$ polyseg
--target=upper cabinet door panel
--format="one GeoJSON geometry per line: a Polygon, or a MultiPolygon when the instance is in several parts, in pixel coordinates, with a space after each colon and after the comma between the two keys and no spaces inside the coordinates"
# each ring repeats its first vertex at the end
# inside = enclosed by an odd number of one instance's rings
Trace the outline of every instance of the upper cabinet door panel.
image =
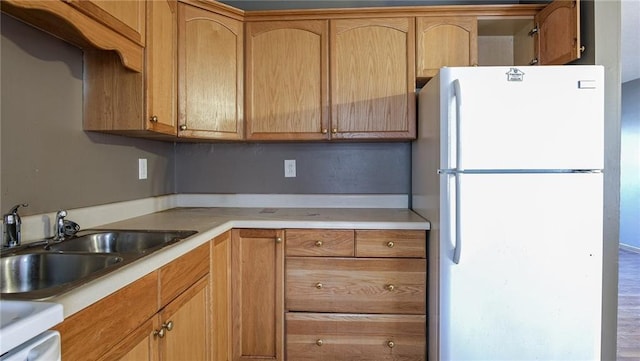
{"type": "Polygon", "coordinates": [[[560,65],[568,63],[581,57],[580,32],[580,2],[577,0],[572,1],[562,0],[556,0],[547,6],[536,15],[535,19],[538,29],[538,35],[536,43],[536,52],[539,65],[560,65]]]}
{"type": "Polygon", "coordinates": [[[176,124],[177,118],[177,7],[177,1],[171,0],[149,1],[147,11],[147,25],[149,30],[147,34],[145,79],[146,101],[146,128],[154,131],[176,136],[177,128],[176,124]]]}
{"type": "Polygon", "coordinates": [[[441,67],[466,66],[477,65],[477,19],[473,17],[423,17],[417,19],[417,46],[416,50],[417,56],[417,77],[433,77],[441,67]]]}
{"type": "Polygon", "coordinates": [[[388,18],[383,19],[348,19],[331,21],[331,34],[330,51],[331,70],[332,138],[391,139],[411,139],[415,136],[415,22],[413,18],[388,18]]]}
{"type": "Polygon", "coordinates": [[[145,1],[134,1],[130,0],[126,1],[100,0],[64,0],[81,11],[113,29],[132,40],[141,45],[145,45],[145,1]]]}
{"type": "Polygon", "coordinates": [[[247,139],[286,140],[327,139],[328,117],[328,54],[328,20],[317,21],[279,21],[247,23],[246,28],[247,37],[246,50],[246,76],[247,94],[246,98],[247,124],[247,139]]]}
{"type": "Polygon", "coordinates": [[[178,59],[179,67],[179,130],[178,135],[182,137],[192,137],[222,139],[239,139],[243,138],[242,115],[243,49],[242,22],[190,6],[180,4],[179,11],[178,59]]]}

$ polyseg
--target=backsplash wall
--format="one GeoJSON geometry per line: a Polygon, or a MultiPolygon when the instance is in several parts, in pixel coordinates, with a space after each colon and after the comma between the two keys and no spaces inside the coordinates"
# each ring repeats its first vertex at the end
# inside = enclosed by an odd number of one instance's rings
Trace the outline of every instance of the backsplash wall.
{"type": "Polygon", "coordinates": [[[29,207],[19,211],[23,215],[29,215],[135,199],[171,193],[175,191],[174,144],[86,132],[82,131],[83,67],[82,50],[2,14],[1,22],[1,84],[1,175],[0,212],[5,213],[16,203],[29,203],[29,207]],[[148,162],[148,180],[138,180],[138,158],[146,158],[148,162]]]}
{"type": "Polygon", "coordinates": [[[250,144],[246,143],[232,144],[177,144],[176,153],[177,193],[224,193],[313,194],[410,194],[410,168],[411,150],[410,143],[336,143],[326,143],[250,144]],[[297,173],[295,178],[284,178],[284,160],[296,160],[297,173]]]}

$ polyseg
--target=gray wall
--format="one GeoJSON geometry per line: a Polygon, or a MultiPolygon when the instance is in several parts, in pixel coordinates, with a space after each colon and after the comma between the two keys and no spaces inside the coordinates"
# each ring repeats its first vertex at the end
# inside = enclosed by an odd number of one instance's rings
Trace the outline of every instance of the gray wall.
{"type": "Polygon", "coordinates": [[[31,205],[20,213],[24,215],[52,212],[58,209],[83,207],[177,192],[186,193],[311,193],[409,194],[410,190],[410,143],[306,143],[284,144],[177,144],[116,136],[82,131],[82,52],[76,48],[2,14],[2,82],[0,142],[2,174],[0,178],[0,211],[4,213],[15,204],[26,201],[31,205]],[[297,159],[297,178],[283,178],[283,159],[297,159]],[[149,180],[137,180],[137,158],[148,158],[149,180]]]}
{"type": "Polygon", "coordinates": [[[177,144],[177,193],[274,193],[303,194],[370,194],[374,193],[389,194],[408,194],[410,190],[410,143],[295,143],[291,144],[177,144]],[[293,178],[284,178],[284,163],[285,159],[296,159],[297,176],[293,178]]]}
{"type": "Polygon", "coordinates": [[[0,210],[3,214],[16,203],[26,202],[31,205],[20,213],[24,215],[36,214],[68,208],[74,208],[142,198],[175,192],[174,144],[92,133],[82,132],[82,53],[79,49],[2,14],[1,23],[1,155],[1,187],[0,210]],[[138,158],[148,158],[149,179],[137,180],[138,158]]]}
{"type": "Polygon", "coordinates": [[[622,84],[621,123],[622,134],[621,145],[621,188],[620,221],[620,243],[640,249],[640,101],[640,78],[622,84]]]}

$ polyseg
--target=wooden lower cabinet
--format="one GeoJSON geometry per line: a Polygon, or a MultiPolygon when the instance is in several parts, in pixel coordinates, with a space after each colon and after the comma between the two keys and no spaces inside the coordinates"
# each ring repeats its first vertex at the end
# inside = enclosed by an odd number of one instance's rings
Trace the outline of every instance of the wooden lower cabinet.
{"type": "Polygon", "coordinates": [[[328,360],[361,361],[367,360],[372,361],[395,360],[409,361],[416,360],[425,360],[426,348],[426,315],[389,315],[367,314],[337,314],[288,312],[286,316],[286,326],[287,332],[286,345],[287,359],[294,361],[328,360]]]}
{"type": "Polygon", "coordinates": [[[284,299],[283,295],[284,243],[283,231],[279,230],[251,229],[233,229],[232,234],[231,253],[232,303],[232,360],[270,360],[279,361],[284,360],[283,347],[283,337],[284,299]]]}
{"type": "Polygon", "coordinates": [[[328,360],[339,361],[401,361],[426,360],[427,351],[426,326],[426,232],[413,230],[296,230],[286,230],[286,265],[285,296],[286,352],[287,360],[296,361],[328,360]]]}
{"type": "Polygon", "coordinates": [[[208,320],[208,307],[209,279],[207,275],[199,281],[138,328],[106,354],[99,361],[116,360],[124,361],[185,360],[210,360],[210,345],[209,340],[210,324],[208,320]]]}
{"type": "Polygon", "coordinates": [[[179,360],[197,361],[202,360],[211,360],[211,289],[209,276],[210,262],[210,244],[206,243],[160,268],[67,318],[55,328],[62,336],[62,360],[129,360],[133,361],[160,360],[164,361],[179,360]]]}

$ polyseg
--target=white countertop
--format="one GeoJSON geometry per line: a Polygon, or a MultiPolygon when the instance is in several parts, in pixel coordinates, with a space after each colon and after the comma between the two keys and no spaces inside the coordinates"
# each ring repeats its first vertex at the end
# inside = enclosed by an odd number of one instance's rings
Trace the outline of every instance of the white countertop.
{"type": "Polygon", "coordinates": [[[296,228],[370,229],[409,229],[426,230],[430,229],[430,223],[408,209],[378,208],[253,208],[208,207],[200,208],[175,208],[103,225],[93,228],[176,230],[197,230],[197,234],[160,250],[150,255],[122,267],[104,276],[79,287],[65,294],[46,300],[50,302],[63,304],[65,318],[101,299],[204,243],[232,228],[268,228],[273,229],[296,228]]]}

